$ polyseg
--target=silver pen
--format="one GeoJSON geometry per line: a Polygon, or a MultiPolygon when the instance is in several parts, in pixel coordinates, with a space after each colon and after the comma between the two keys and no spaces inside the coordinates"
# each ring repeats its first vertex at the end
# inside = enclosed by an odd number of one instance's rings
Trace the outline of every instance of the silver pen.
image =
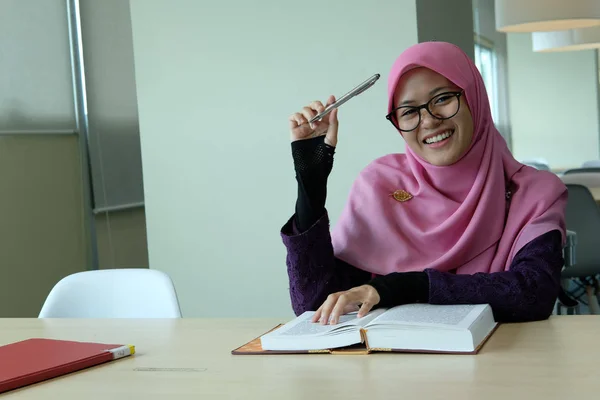
{"type": "Polygon", "coordinates": [[[362,93],[375,84],[376,81],[380,78],[380,74],[376,74],[371,77],[347,93],[343,95],[340,99],[335,102],[327,107],[322,112],[318,114],[309,121],[309,124],[314,122],[320,120],[327,115],[333,110],[339,107],[346,102],[352,98],[362,93]]]}

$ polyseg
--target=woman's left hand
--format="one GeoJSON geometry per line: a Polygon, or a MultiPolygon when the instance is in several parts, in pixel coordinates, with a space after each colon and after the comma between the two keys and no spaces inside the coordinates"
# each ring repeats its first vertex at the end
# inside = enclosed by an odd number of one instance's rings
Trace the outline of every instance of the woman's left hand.
{"type": "Polygon", "coordinates": [[[332,324],[337,324],[341,315],[358,310],[358,317],[360,318],[367,314],[372,308],[380,302],[380,296],[376,289],[372,286],[366,284],[346,291],[339,292],[329,295],[327,299],[315,313],[311,322],[320,322],[324,325],[328,323],[332,324]]]}

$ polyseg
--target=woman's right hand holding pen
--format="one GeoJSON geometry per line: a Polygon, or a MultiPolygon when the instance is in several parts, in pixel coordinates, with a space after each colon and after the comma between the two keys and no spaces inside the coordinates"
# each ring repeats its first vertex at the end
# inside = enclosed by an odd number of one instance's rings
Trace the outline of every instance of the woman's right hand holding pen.
{"type": "Polygon", "coordinates": [[[326,106],[320,101],[314,101],[289,117],[289,121],[291,141],[303,140],[325,135],[325,143],[331,146],[335,147],[337,144],[338,127],[337,108],[333,110],[321,120],[309,124],[308,121],[321,112],[328,106],[335,102],[335,98],[332,94],[328,99],[326,106]]]}

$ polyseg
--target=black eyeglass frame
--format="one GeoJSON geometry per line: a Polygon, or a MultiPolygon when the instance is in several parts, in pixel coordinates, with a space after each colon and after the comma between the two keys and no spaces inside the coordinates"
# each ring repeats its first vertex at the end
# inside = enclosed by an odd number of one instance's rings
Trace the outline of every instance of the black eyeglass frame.
{"type": "Polygon", "coordinates": [[[421,110],[424,109],[434,118],[440,120],[446,120],[452,118],[459,112],[460,108],[460,98],[464,93],[464,89],[459,91],[450,91],[441,93],[431,98],[428,102],[418,106],[401,106],[394,109],[388,114],[385,117],[396,129],[402,132],[410,132],[416,130],[422,122],[421,110]],[[457,97],[458,102],[458,106],[456,112],[450,116],[445,118],[441,118],[433,114],[429,108],[429,104],[436,99],[445,95],[449,95],[457,97]],[[399,128],[399,124],[394,123],[393,116],[398,110],[404,108],[409,108],[418,111],[419,120],[414,128],[409,130],[404,130],[399,128]]]}

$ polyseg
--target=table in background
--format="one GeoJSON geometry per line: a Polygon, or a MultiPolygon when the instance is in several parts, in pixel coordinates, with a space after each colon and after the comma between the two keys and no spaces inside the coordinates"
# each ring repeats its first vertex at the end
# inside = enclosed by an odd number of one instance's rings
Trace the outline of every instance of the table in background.
{"type": "Polygon", "coordinates": [[[225,319],[119,320],[0,319],[0,345],[34,337],[127,344],[135,344],[137,351],[135,356],[99,366],[4,394],[1,400],[45,399],[77,400],[164,399],[362,399],[404,398],[409,399],[540,399],[597,398],[600,392],[600,373],[597,350],[600,343],[600,318],[596,316],[553,316],[550,320],[532,323],[501,325],[478,355],[375,354],[364,356],[305,355],[233,356],[231,350],[271,328],[281,320],[225,319]]]}

